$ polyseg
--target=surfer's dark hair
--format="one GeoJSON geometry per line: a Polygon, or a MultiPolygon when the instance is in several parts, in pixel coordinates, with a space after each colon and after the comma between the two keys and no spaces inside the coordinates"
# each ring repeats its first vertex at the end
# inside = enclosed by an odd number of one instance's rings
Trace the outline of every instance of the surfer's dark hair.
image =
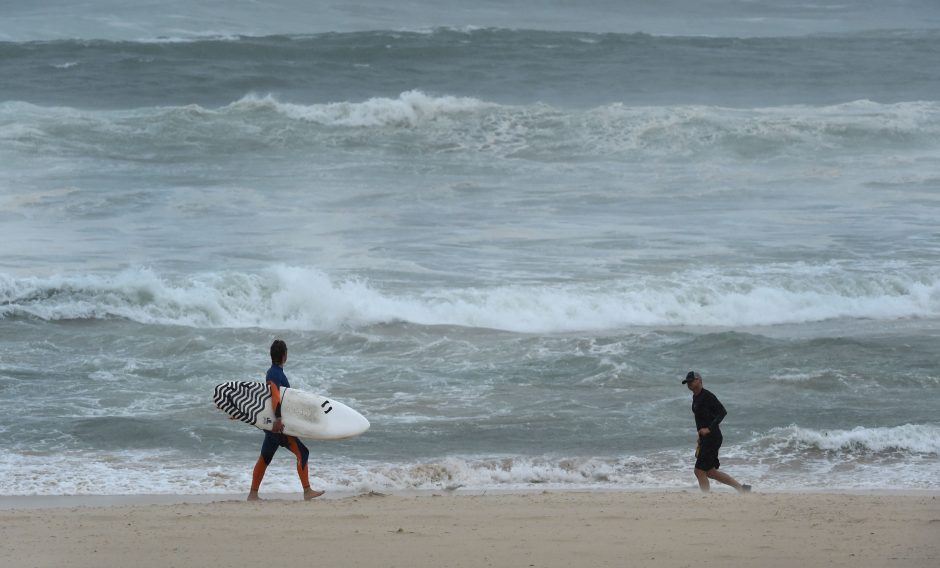
{"type": "Polygon", "coordinates": [[[287,347],[286,342],[280,339],[275,339],[270,348],[270,353],[273,365],[278,365],[282,364],[287,353],[287,347]]]}

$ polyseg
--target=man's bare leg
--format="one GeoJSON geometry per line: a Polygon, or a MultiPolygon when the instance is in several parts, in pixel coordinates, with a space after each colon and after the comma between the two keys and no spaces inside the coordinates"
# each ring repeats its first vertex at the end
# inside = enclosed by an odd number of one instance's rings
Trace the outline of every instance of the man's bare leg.
{"type": "MultiPolygon", "coordinates": [[[[743,485],[729,475],[717,469],[711,469],[706,473],[707,477],[734,488],[739,492],[747,492],[750,490],[750,486],[743,485]]],[[[700,470],[696,470],[697,475],[700,470]]]]}
{"type": "MultiPolygon", "coordinates": [[[[696,468],[694,472],[699,484],[699,486],[702,492],[706,493],[710,491],[709,472],[696,468]]],[[[713,469],[712,471],[717,471],[713,469]]]]}

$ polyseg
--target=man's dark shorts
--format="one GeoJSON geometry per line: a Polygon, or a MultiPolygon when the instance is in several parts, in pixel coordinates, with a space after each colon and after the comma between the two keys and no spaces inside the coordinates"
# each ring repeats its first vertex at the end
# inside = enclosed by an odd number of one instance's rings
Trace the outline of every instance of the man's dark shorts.
{"type": "Polygon", "coordinates": [[[706,472],[720,467],[720,463],[718,457],[718,453],[722,443],[723,439],[720,433],[714,432],[701,439],[696,452],[696,457],[695,468],[700,469],[706,472]]]}

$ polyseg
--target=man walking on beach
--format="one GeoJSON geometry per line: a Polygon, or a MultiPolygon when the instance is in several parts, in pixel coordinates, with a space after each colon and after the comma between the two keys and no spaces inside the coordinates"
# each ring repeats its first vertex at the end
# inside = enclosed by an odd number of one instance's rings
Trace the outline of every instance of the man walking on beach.
{"type": "Polygon", "coordinates": [[[695,467],[694,472],[702,492],[710,491],[709,478],[730,486],[743,493],[750,492],[751,486],[741,484],[729,475],[719,470],[720,465],[718,457],[718,452],[723,440],[719,425],[727,413],[724,407],[715,395],[704,388],[701,375],[697,372],[689,371],[682,383],[686,385],[693,394],[692,410],[694,414],[698,436],[695,467]]]}
{"type": "Polygon", "coordinates": [[[308,466],[309,450],[300,439],[283,433],[284,426],[281,418],[280,393],[280,388],[291,388],[283,369],[288,356],[287,345],[283,340],[277,339],[272,344],[270,350],[272,365],[265,377],[271,391],[276,420],[273,425],[273,431],[264,431],[265,436],[260,455],[253,469],[251,488],[248,497],[249,501],[259,500],[258,492],[267,468],[279,447],[286,447],[295,455],[297,462],[297,471],[304,493],[304,499],[308,500],[321,496],[323,491],[313,490],[310,486],[308,475],[308,466]]]}

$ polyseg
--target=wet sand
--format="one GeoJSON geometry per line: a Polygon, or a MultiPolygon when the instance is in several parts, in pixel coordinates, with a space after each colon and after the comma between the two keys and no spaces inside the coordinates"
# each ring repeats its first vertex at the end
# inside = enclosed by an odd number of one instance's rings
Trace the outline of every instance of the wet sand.
{"type": "Polygon", "coordinates": [[[940,559],[940,494],[867,494],[781,493],[740,495],[720,491],[705,495],[690,491],[666,492],[551,492],[524,494],[458,495],[358,495],[304,502],[294,497],[249,503],[241,500],[213,501],[219,496],[171,496],[104,501],[87,500],[82,504],[32,498],[6,498],[0,511],[0,548],[6,565],[21,567],[96,567],[247,566],[298,561],[304,566],[383,567],[447,567],[754,566],[936,567],[940,559]]]}

